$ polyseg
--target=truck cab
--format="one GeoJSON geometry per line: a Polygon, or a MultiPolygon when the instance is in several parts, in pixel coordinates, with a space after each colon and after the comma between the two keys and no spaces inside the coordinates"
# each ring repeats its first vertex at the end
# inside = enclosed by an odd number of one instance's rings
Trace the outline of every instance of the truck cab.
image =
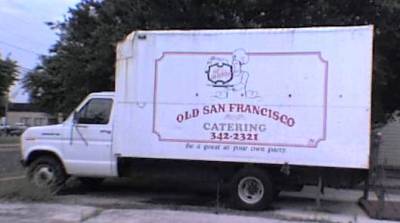
{"type": "Polygon", "coordinates": [[[112,150],[113,110],[114,92],[101,92],[89,94],[62,124],[53,125],[28,128],[23,134],[21,138],[22,162],[24,166],[28,166],[29,178],[38,186],[46,186],[57,182],[61,182],[69,175],[74,175],[80,177],[95,177],[97,178],[117,176],[116,163],[116,159],[113,155],[112,150]]]}

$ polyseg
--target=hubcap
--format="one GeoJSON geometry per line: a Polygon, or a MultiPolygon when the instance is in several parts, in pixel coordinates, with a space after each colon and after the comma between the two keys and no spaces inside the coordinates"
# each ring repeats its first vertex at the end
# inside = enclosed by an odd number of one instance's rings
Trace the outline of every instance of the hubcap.
{"type": "Polygon", "coordinates": [[[51,186],[55,182],[55,178],[53,169],[49,166],[45,165],[47,166],[41,166],[37,168],[33,176],[33,181],[38,187],[43,188],[51,186]]]}
{"type": "Polygon", "coordinates": [[[262,183],[258,178],[250,176],[241,179],[238,185],[238,194],[241,200],[249,204],[254,204],[258,202],[263,198],[264,194],[264,187],[262,183]]]}

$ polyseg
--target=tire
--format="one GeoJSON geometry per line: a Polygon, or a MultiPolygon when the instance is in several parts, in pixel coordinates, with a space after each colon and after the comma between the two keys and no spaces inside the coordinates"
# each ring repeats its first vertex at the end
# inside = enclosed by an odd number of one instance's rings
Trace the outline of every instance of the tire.
{"type": "Polygon", "coordinates": [[[81,177],[79,178],[78,178],[82,185],[92,188],[98,187],[104,180],[104,178],[95,178],[85,177],[81,177]]]}
{"type": "Polygon", "coordinates": [[[262,210],[270,206],[273,200],[275,191],[271,180],[268,174],[265,170],[258,168],[253,167],[249,168],[245,168],[239,171],[233,178],[230,187],[231,204],[234,208],[246,210],[262,210]]]}
{"type": "Polygon", "coordinates": [[[41,156],[31,162],[28,167],[28,178],[31,183],[39,189],[48,191],[52,193],[56,193],[64,187],[67,176],[63,167],[63,166],[59,160],[51,156],[41,156]]]}

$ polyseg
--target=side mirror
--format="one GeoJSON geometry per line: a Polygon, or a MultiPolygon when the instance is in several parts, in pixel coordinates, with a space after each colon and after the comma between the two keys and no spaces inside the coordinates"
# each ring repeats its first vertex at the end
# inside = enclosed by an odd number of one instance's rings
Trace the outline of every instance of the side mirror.
{"type": "Polygon", "coordinates": [[[79,112],[74,111],[73,116],[73,124],[79,123],[78,122],[80,117],[79,112]]]}

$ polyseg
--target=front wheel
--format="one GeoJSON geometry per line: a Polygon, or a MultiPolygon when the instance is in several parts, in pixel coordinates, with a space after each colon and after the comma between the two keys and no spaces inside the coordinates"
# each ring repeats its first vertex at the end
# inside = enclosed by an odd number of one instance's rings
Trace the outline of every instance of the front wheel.
{"type": "Polygon", "coordinates": [[[235,208],[247,210],[260,210],[264,209],[269,206],[272,202],[274,197],[274,191],[273,184],[269,176],[265,170],[258,168],[252,167],[240,170],[233,178],[231,185],[231,198],[232,204],[235,208]]]}
{"type": "Polygon", "coordinates": [[[51,156],[41,156],[30,163],[28,167],[28,179],[39,189],[43,190],[47,190],[52,193],[55,193],[62,189],[67,178],[67,174],[66,174],[62,165],[59,161],[51,156]]]}

